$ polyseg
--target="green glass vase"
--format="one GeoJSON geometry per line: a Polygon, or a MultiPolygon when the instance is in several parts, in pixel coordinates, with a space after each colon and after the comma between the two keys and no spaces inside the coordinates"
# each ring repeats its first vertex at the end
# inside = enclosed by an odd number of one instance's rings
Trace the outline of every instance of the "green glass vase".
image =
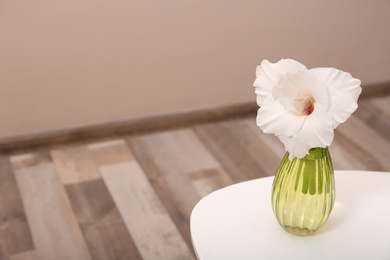
{"type": "Polygon", "coordinates": [[[332,210],[335,197],[335,189],[334,172],[331,158],[329,153],[328,148],[312,148],[305,157],[300,159],[296,158],[290,161],[288,151],[285,155],[279,167],[275,176],[272,188],[272,205],[274,213],[279,223],[285,231],[298,236],[307,236],[312,234],[320,228],[327,220],[332,210]]]}

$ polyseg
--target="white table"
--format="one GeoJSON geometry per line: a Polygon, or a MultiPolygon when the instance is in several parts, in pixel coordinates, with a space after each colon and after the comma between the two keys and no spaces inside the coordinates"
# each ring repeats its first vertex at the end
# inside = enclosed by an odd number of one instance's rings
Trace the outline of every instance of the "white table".
{"type": "Polygon", "coordinates": [[[191,215],[191,234],[194,248],[200,260],[212,260],[219,259],[223,260],[296,259],[302,260],[307,259],[339,259],[386,260],[390,259],[390,173],[384,172],[352,171],[335,171],[336,189],[336,202],[330,217],[325,225],[313,235],[308,237],[293,236],[282,229],[274,216],[271,205],[271,189],[273,177],[269,177],[236,184],[216,191],[203,198],[195,207],[191,215]]]}

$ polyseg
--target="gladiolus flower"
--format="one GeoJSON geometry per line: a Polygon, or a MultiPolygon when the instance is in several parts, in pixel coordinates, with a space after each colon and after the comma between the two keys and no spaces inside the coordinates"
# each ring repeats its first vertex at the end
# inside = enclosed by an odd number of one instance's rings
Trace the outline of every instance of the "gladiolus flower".
{"type": "Polygon", "coordinates": [[[256,121],[258,126],[266,133],[274,134],[280,139],[289,155],[290,160],[296,157],[301,158],[308,154],[310,149],[316,147],[328,147],[333,140],[335,128],[341,123],[345,122],[358,107],[357,100],[362,90],[360,86],[361,80],[352,77],[349,73],[333,68],[321,68],[307,69],[303,64],[291,59],[283,59],[276,63],[271,63],[264,59],[256,70],[256,79],[254,83],[255,91],[259,108],[256,121]]]}

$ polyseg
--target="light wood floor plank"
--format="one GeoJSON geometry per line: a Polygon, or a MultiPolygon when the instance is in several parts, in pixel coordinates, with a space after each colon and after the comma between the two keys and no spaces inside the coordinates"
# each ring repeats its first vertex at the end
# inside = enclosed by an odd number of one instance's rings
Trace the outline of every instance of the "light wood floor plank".
{"type": "Polygon", "coordinates": [[[28,167],[32,167],[38,165],[46,163],[50,163],[53,161],[52,160],[49,153],[45,150],[37,150],[39,151],[35,151],[32,153],[26,153],[15,155],[11,157],[10,156],[12,163],[12,167],[14,170],[21,169],[19,168],[24,169],[28,167]]]}
{"type": "Polygon", "coordinates": [[[91,180],[97,179],[101,178],[100,174],[94,162],[90,152],[86,146],[82,145],[80,146],[76,146],[59,149],[52,150],[50,153],[53,161],[60,177],[61,182],[65,185],[70,184],[91,180]]]}
{"type": "Polygon", "coordinates": [[[212,192],[225,187],[233,184],[233,182],[229,175],[228,175],[221,169],[212,169],[208,170],[204,170],[199,172],[193,172],[188,174],[191,181],[195,187],[201,197],[204,197],[212,192]]]}
{"type": "Polygon", "coordinates": [[[13,173],[9,159],[6,157],[0,157],[0,260],[3,256],[15,254],[34,249],[31,233],[27,221],[19,191],[14,174],[13,173]]]}
{"type": "MultiPolygon", "coordinates": [[[[185,174],[190,172],[199,171],[206,169],[212,169],[219,168],[219,163],[214,158],[203,144],[195,135],[192,131],[188,129],[178,130],[141,136],[133,137],[129,139],[137,158],[143,161],[148,161],[150,165],[142,164],[148,169],[153,167],[158,168],[158,171],[153,171],[157,174],[185,174]]],[[[150,169],[151,173],[154,169],[150,169]]]]}
{"type": "Polygon", "coordinates": [[[127,163],[105,166],[99,168],[114,200],[140,252],[144,259],[194,259],[194,258],[178,231],[153,190],[143,172],[137,163],[135,161],[127,163]]]}
{"type": "Polygon", "coordinates": [[[34,159],[34,154],[29,154],[26,167],[22,167],[26,161],[21,157],[11,157],[11,161],[15,166],[14,171],[24,205],[26,214],[30,227],[35,247],[37,254],[40,259],[56,259],[60,260],[77,259],[91,259],[84,241],[76,219],[72,211],[56,171],[52,163],[29,163],[34,159]]]}
{"type": "Polygon", "coordinates": [[[125,140],[121,139],[116,139],[109,141],[99,142],[88,145],[88,147],[93,157],[95,163],[99,166],[109,165],[114,164],[128,162],[134,160],[134,157],[129,148],[125,140]]]}
{"type": "MultiPolygon", "coordinates": [[[[189,222],[188,222],[192,209],[200,199],[186,175],[180,174],[175,174],[174,176],[170,173],[163,174],[157,173],[153,176],[160,176],[153,179],[149,179],[151,186],[163,205],[169,216],[173,221],[189,248],[192,248],[189,229],[189,222]]],[[[100,166],[114,165],[124,163],[130,163],[134,161],[134,157],[128,145],[122,140],[118,140],[114,141],[98,143],[88,146],[94,156],[96,163],[100,166]]],[[[149,173],[145,176],[153,175],[149,173]]]]}

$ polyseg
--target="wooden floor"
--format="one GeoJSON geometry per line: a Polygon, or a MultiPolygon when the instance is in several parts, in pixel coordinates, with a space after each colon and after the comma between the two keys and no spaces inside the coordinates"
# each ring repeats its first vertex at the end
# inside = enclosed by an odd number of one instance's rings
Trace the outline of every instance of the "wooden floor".
{"type": "MultiPolygon", "coordinates": [[[[0,156],[0,259],[14,260],[107,259],[148,259],[171,260],[195,259],[191,244],[189,225],[191,211],[197,202],[204,196],[215,190],[237,182],[273,175],[284,153],[282,144],[272,136],[263,134],[256,126],[254,117],[238,119],[134,136],[117,136],[110,139],[45,148],[27,153],[0,156]]],[[[390,96],[360,100],[359,110],[344,124],[339,126],[330,149],[335,169],[346,169],[390,171],[390,96]]]]}

